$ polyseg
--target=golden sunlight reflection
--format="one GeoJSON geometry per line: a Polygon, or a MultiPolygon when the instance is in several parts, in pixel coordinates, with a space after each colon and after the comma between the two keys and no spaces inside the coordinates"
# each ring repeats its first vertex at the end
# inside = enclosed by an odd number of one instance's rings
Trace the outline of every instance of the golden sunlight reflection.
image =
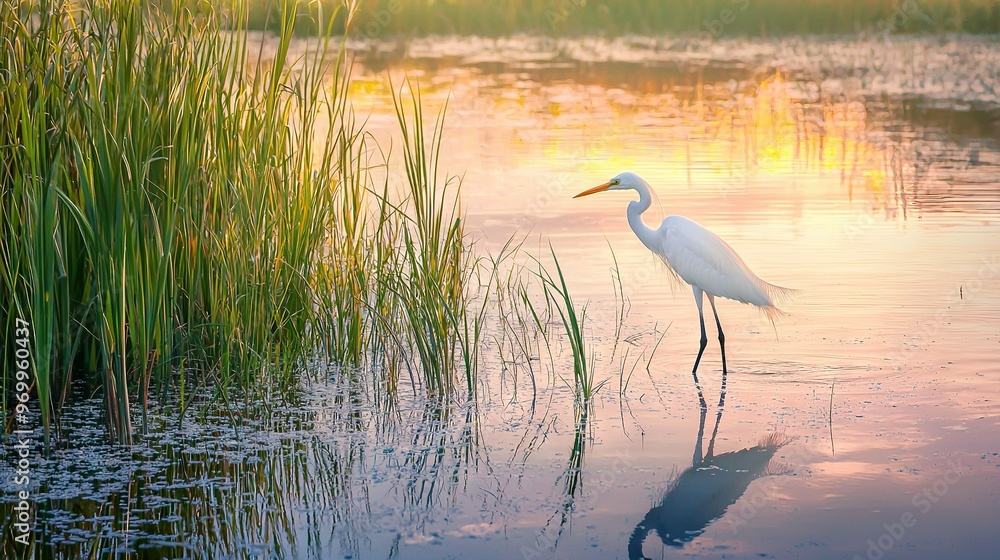
{"type": "MultiPolygon", "coordinates": [[[[429,79],[414,71],[393,73],[391,81],[398,88],[406,76],[419,85],[430,115],[448,103],[450,133],[445,139],[445,162],[466,175],[464,198],[474,215],[484,208],[495,178],[504,178],[505,197],[490,201],[488,214],[512,216],[510,224],[496,232],[498,238],[509,234],[524,220],[531,222],[563,207],[556,198],[627,169],[648,178],[662,197],[671,196],[671,210],[686,211],[684,204],[710,203],[733,219],[804,219],[817,222],[842,222],[853,201],[892,220],[906,219],[906,183],[914,171],[897,156],[907,149],[906,140],[891,140],[867,118],[866,104],[858,100],[809,98],[818,95],[776,73],[748,83],[628,96],[626,103],[616,90],[575,83],[533,81],[526,76],[483,76],[452,71],[429,79]],[[784,200],[754,192],[754,186],[770,182],[769,191],[793,189],[798,200],[784,200]],[[674,202],[672,193],[683,189],[685,198],[674,202]],[[710,202],[692,194],[713,195],[710,202]]],[[[355,79],[355,110],[384,127],[382,141],[391,144],[390,81],[381,73],[355,79]]]]}

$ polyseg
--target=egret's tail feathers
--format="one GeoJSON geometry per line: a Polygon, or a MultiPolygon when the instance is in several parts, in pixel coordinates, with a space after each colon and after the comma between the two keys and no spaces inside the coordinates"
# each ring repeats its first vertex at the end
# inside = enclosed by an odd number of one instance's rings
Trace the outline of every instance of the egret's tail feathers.
{"type": "Polygon", "coordinates": [[[780,309],[774,306],[754,306],[765,315],[772,325],[774,325],[780,319],[786,315],[786,313],[780,309]]]}
{"type": "Polygon", "coordinates": [[[760,282],[764,290],[767,294],[773,306],[791,301],[796,295],[800,293],[800,290],[781,287],[765,282],[761,280],[760,282]]]}
{"type": "Polygon", "coordinates": [[[786,313],[777,307],[778,304],[787,303],[800,291],[773,285],[755,277],[759,286],[766,296],[767,303],[763,305],[755,304],[767,317],[772,324],[785,315],[786,313]]]}

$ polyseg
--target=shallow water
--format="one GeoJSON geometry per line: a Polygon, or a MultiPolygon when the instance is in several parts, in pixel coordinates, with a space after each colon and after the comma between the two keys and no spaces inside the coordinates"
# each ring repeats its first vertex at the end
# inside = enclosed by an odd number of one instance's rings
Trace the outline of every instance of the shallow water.
{"type": "MultiPolygon", "coordinates": [[[[588,411],[574,406],[571,388],[547,370],[547,358],[534,361],[536,395],[526,366],[488,358],[482,372],[480,405],[428,402],[402,393],[398,403],[374,402],[370,388],[330,381],[308,384],[300,395],[251,406],[237,426],[229,416],[187,417],[179,430],[174,412],[153,419],[165,427],[136,449],[108,451],[95,421],[100,400],[84,400],[64,421],[75,443],[37,466],[39,507],[35,556],[86,556],[93,551],[117,551],[121,557],[428,558],[718,558],[990,558],[997,548],[1000,507],[1000,331],[1000,100],[996,96],[998,46],[993,38],[732,40],[699,46],[676,40],[547,40],[522,37],[502,41],[458,39],[358,46],[354,104],[386,147],[395,131],[386,67],[398,87],[403,73],[420,82],[430,112],[449,98],[441,165],[462,178],[468,232],[480,236],[480,248],[497,250],[511,234],[526,237],[526,249],[541,256],[552,242],[577,300],[586,301],[598,379],[609,379],[588,411]],[[698,321],[689,288],[673,286],[625,222],[626,193],[570,198],[626,169],[639,173],[656,188],[662,209],[650,209],[650,226],[666,214],[685,214],[724,237],[762,279],[801,291],[775,326],[745,305],[721,301],[730,372],[720,408],[721,360],[712,335],[699,373],[710,409],[702,416],[690,370],[698,345],[698,321]],[[629,313],[618,337],[612,260],[617,257],[629,313]]],[[[556,337],[551,348],[563,375],[569,347],[556,337]]],[[[8,520],[3,550],[15,549],[8,520]]]]}

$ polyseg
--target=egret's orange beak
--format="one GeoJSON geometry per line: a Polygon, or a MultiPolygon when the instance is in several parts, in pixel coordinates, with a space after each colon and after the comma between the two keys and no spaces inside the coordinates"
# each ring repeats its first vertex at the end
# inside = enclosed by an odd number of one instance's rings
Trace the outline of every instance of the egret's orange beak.
{"type": "Polygon", "coordinates": [[[607,182],[582,192],[574,196],[573,198],[577,198],[605,191],[611,186],[611,182],[607,182]]]}

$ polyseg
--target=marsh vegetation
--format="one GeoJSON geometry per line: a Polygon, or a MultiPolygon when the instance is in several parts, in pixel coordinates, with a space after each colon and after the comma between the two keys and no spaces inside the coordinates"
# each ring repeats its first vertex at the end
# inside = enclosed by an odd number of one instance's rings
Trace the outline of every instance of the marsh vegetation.
{"type": "MultiPolygon", "coordinates": [[[[703,21],[741,3],[411,2],[375,29],[371,18],[392,3],[360,1],[354,10],[323,3],[257,3],[0,2],[0,325],[10,334],[21,319],[31,324],[30,411],[23,423],[14,415],[16,345],[1,337],[6,435],[25,424],[34,430],[31,548],[13,541],[12,462],[0,464],[3,557],[363,557],[518,556],[559,558],[734,554],[839,558],[864,552],[865,540],[937,478],[942,457],[957,458],[978,474],[950,489],[905,545],[929,557],[977,552],[996,504],[982,498],[997,482],[995,453],[985,447],[996,389],[991,379],[997,222],[996,45],[991,36],[871,34],[896,4],[823,4],[799,19],[793,6],[754,2],[716,37],[703,21]],[[694,217],[732,242],[753,267],[804,292],[776,328],[745,306],[726,303],[729,378],[709,352],[696,388],[690,376],[698,334],[688,289],[677,290],[624,224],[624,198],[582,205],[572,195],[628,168],[650,178],[668,212],[694,217]],[[712,508],[675,509],[689,492],[724,487],[726,496],[712,508]],[[426,37],[428,32],[501,34],[527,30],[558,36],[426,37]],[[845,28],[862,31],[849,37],[771,35],[845,28]],[[699,394],[720,405],[710,436],[699,394]],[[951,539],[955,524],[959,518],[968,539],[951,539]],[[749,468],[731,460],[748,455],[760,458],[749,468]],[[619,35],[679,29],[680,35],[619,35]]],[[[932,20],[896,30],[990,31],[995,3],[919,1],[932,20]]]]}
{"type": "MultiPolygon", "coordinates": [[[[171,386],[182,409],[190,392],[209,385],[223,401],[230,389],[296,382],[310,359],[377,371],[376,390],[395,393],[402,372],[428,395],[476,397],[478,359],[492,294],[514,255],[488,260],[465,231],[459,194],[461,180],[439,168],[444,108],[431,125],[423,114],[418,89],[408,82],[392,90],[401,141],[401,158],[375,143],[351,108],[344,48],[330,32],[311,40],[300,59],[288,56],[297,12],[291,3],[283,4],[272,56],[266,60],[249,48],[244,30],[250,8],[240,2],[218,9],[158,8],[130,2],[30,4],[4,2],[0,42],[4,43],[2,104],[3,166],[3,325],[9,330],[18,317],[32,324],[34,384],[47,444],[73,378],[100,382],[105,395],[107,422],[112,441],[130,443],[136,431],[131,410],[138,401],[145,422],[150,392],[164,396],[171,386]],[[405,185],[391,189],[384,168],[399,165],[405,170],[405,185]]],[[[569,312],[566,327],[573,334],[576,376],[585,399],[591,394],[569,292],[543,276],[542,295],[554,289],[569,312]]],[[[544,329],[549,305],[514,320],[544,329]]],[[[4,345],[6,362],[13,360],[13,346],[4,345]]]]}

